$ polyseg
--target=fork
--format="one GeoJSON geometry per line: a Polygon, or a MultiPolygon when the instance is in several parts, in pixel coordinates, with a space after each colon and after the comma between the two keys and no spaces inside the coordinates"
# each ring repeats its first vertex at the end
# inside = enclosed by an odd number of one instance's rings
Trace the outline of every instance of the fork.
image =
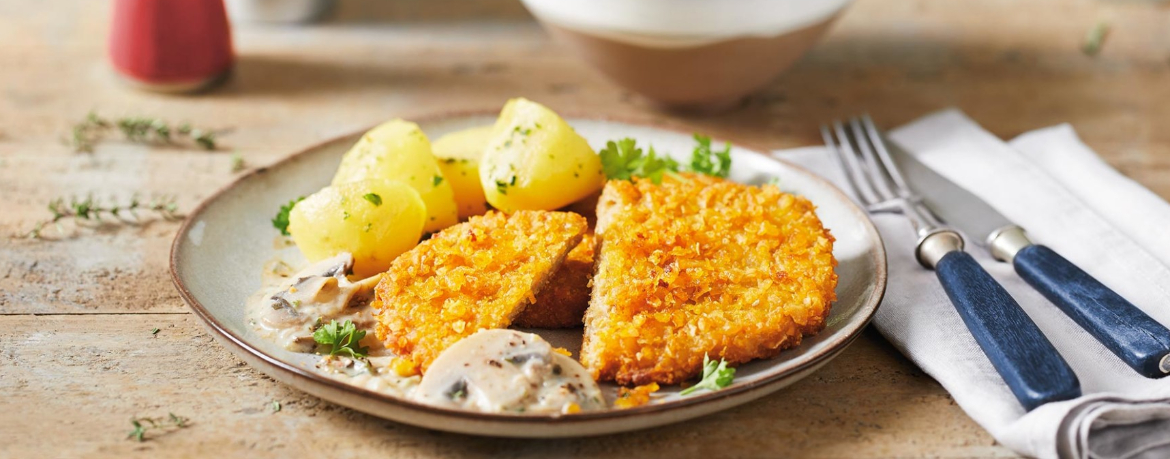
{"type": "Polygon", "coordinates": [[[1051,343],[1007,291],[964,250],[964,239],[958,232],[945,226],[922,202],[921,197],[912,192],[892,159],[884,149],[874,147],[881,139],[872,121],[867,116],[820,127],[825,143],[834,156],[857,200],[869,213],[896,213],[908,218],[918,236],[914,257],[924,268],[934,270],[946,293],[973,337],[1016,398],[1027,411],[1049,402],[1071,399],[1081,395],[1080,383],[1072,369],[1051,343]]]}

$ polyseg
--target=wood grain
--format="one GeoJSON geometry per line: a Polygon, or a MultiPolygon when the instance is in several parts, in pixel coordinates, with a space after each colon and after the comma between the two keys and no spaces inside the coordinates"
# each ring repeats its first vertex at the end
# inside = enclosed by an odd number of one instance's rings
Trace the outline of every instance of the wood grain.
{"type": "Polygon", "coordinates": [[[340,1],[332,20],[306,27],[238,26],[234,32],[239,61],[231,80],[219,88],[194,96],[157,95],[126,88],[111,75],[104,55],[109,3],[78,0],[28,2],[0,1],[0,281],[0,456],[90,457],[177,456],[271,457],[284,455],[429,457],[446,456],[620,456],[995,457],[1012,456],[959,410],[942,389],[871,332],[815,376],[753,404],[690,423],[630,434],[578,440],[532,441],[486,439],[429,432],[379,420],[300,394],[246,367],[208,337],[176,295],[166,271],[167,252],[176,224],[163,222],[50,231],[44,242],[9,238],[48,216],[43,206],[54,197],[93,193],[100,197],[173,193],[187,210],[239,175],[231,171],[231,150],[257,168],[314,143],[397,116],[453,110],[498,108],[507,97],[523,95],[560,110],[652,118],[687,124],[695,130],[777,148],[817,144],[819,123],[865,111],[887,128],[952,105],[961,109],[1004,139],[1032,129],[1067,121],[1112,165],[1165,198],[1170,191],[1170,11],[1165,3],[1062,0],[955,2],[943,0],[860,0],[844,14],[823,43],[790,71],[735,112],[705,117],[663,114],[606,81],[549,40],[515,0],[340,1]],[[233,132],[221,136],[222,152],[146,148],[113,142],[101,145],[93,155],[74,154],[61,141],[71,124],[95,109],[106,115],[150,115],[233,132]],[[192,418],[191,427],[140,444],[125,440],[131,415],[165,416],[169,410],[192,418]],[[1085,32],[1103,19],[1114,29],[1099,56],[1087,57],[1078,50],[1085,32]],[[264,409],[273,398],[285,403],[279,414],[264,409]]]}

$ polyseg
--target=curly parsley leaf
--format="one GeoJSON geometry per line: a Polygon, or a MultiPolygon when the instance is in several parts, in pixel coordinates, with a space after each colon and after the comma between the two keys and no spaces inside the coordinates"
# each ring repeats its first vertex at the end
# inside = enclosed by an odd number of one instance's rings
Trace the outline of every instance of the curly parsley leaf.
{"type": "Polygon", "coordinates": [[[314,339],[318,344],[329,348],[329,356],[344,355],[354,358],[366,357],[369,348],[359,346],[360,341],[367,333],[363,330],[357,330],[355,325],[348,319],[340,323],[332,319],[329,324],[323,325],[312,334],[314,339]]]}
{"type": "Polygon", "coordinates": [[[294,206],[306,197],[301,196],[296,199],[292,200],[286,205],[282,205],[279,211],[271,221],[274,227],[280,231],[283,236],[291,236],[287,229],[289,224],[289,215],[294,206]]]}
{"type": "Polygon", "coordinates": [[[379,194],[373,193],[369,193],[362,195],[363,199],[367,200],[375,206],[380,206],[382,203],[382,199],[379,194]]]}
{"type": "Polygon", "coordinates": [[[730,143],[725,144],[724,150],[718,151],[713,151],[711,147],[711,138],[698,134],[693,134],[697,144],[693,151],[691,161],[686,170],[688,171],[723,178],[729,177],[731,162],[730,143]]]}
{"type": "Polygon", "coordinates": [[[657,184],[661,183],[663,175],[669,172],[678,172],[679,164],[673,159],[667,156],[658,156],[652,146],[645,152],[636,146],[636,140],[629,138],[624,138],[617,141],[609,141],[604,149],[599,152],[604,172],[607,178],[613,180],[630,180],[634,177],[645,177],[657,184]]]}
{"type": "Polygon", "coordinates": [[[703,389],[714,391],[724,388],[731,384],[736,370],[727,366],[727,362],[721,358],[720,362],[711,361],[707,355],[704,356],[703,373],[700,382],[680,392],[679,395],[688,395],[696,391],[703,389]]]}

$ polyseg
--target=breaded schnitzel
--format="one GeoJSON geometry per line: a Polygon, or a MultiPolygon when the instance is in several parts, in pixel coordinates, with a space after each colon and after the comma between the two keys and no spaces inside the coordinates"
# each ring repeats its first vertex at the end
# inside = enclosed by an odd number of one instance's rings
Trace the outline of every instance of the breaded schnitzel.
{"type": "Polygon", "coordinates": [[[536,301],[521,312],[514,322],[515,326],[531,328],[569,328],[581,326],[583,316],[589,304],[591,292],[590,284],[594,267],[594,255],[595,237],[591,234],[586,234],[578,245],[571,250],[560,267],[536,295],[536,301]]]}
{"type": "Polygon", "coordinates": [[[591,229],[582,239],[581,243],[570,252],[561,266],[538,293],[536,302],[525,309],[513,323],[517,326],[531,328],[567,328],[578,327],[583,324],[583,317],[590,301],[592,276],[594,267],[595,238],[592,233],[592,228],[595,224],[597,204],[601,190],[560,210],[574,212],[586,218],[591,229]]]}
{"type": "Polygon", "coordinates": [[[478,330],[508,327],[519,313],[536,298],[534,294],[561,264],[568,252],[578,244],[587,228],[585,218],[571,212],[519,211],[509,215],[493,211],[447,228],[395,259],[375,290],[376,336],[393,352],[423,370],[448,346],[478,330]]]}
{"type": "Polygon", "coordinates": [[[733,364],[774,356],[782,350],[799,344],[803,335],[815,334],[823,328],[837,281],[832,253],[833,239],[817,217],[808,199],[784,193],[772,185],[757,187],[694,174],[667,175],[659,186],[646,179],[608,182],[598,205],[597,235],[600,240],[591,303],[585,317],[585,336],[580,360],[598,380],[613,380],[620,384],[676,383],[700,375],[704,354],[733,364]]]}

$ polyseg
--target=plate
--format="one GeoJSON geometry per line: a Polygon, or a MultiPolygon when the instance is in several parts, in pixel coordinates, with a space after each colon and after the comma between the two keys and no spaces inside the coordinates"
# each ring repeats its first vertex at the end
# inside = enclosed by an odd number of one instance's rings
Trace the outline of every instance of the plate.
{"type": "MultiPolygon", "coordinates": [[[[778,178],[780,189],[808,197],[817,207],[818,216],[835,237],[834,255],[839,260],[837,297],[822,332],[774,358],[750,362],[739,367],[733,384],[721,390],[678,397],[676,387],[664,387],[662,400],[636,408],[564,415],[489,414],[438,408],[352,386],[313,372],[314,356],[290,352],[258,336],[245,321],[244,300],[259,288],[262,264],[278,256],[286,260],[300,256],[295,248],[279,249],[274,242],[276,233],[268,220],[280,206],[295,197],[310,194],[329,184],[341,157],[360,136],[358,132],[317,145],[274,164],[245,175],[198,206],[183,223],[172,246],[170,271],[181,295],[218,341],[252,366],[275,379],[326,400],[390,420],[433,429],[480,435],[519,437],[568,437],[622,432],[683,421],[746,403],[782,388],[810,374],[842,352],[862,331],[874,314],[884,292],[886,280],[886,257],[880,237],[865,213],[829,182],[799,167],[773,158],[733,141],[731,180],[758,185],[778,178]]],[[[567,121],[597,149],[610,140],[632,136],[642,145],[652,144],[658,152],[669,152],[680,160],[688,160],[694,141],[689,132],[654,124],[570,116],[567,121]]],[[[495,113],[436,116],[414,119],[431,139],[461,129],[494,123],[495,113]]],[[[557,346],[564,346],[578,356],[581,329],[534,331],[557,346]]],[[[612,384],[602,384],[603,390],[616,391],[612,384]]]]}

